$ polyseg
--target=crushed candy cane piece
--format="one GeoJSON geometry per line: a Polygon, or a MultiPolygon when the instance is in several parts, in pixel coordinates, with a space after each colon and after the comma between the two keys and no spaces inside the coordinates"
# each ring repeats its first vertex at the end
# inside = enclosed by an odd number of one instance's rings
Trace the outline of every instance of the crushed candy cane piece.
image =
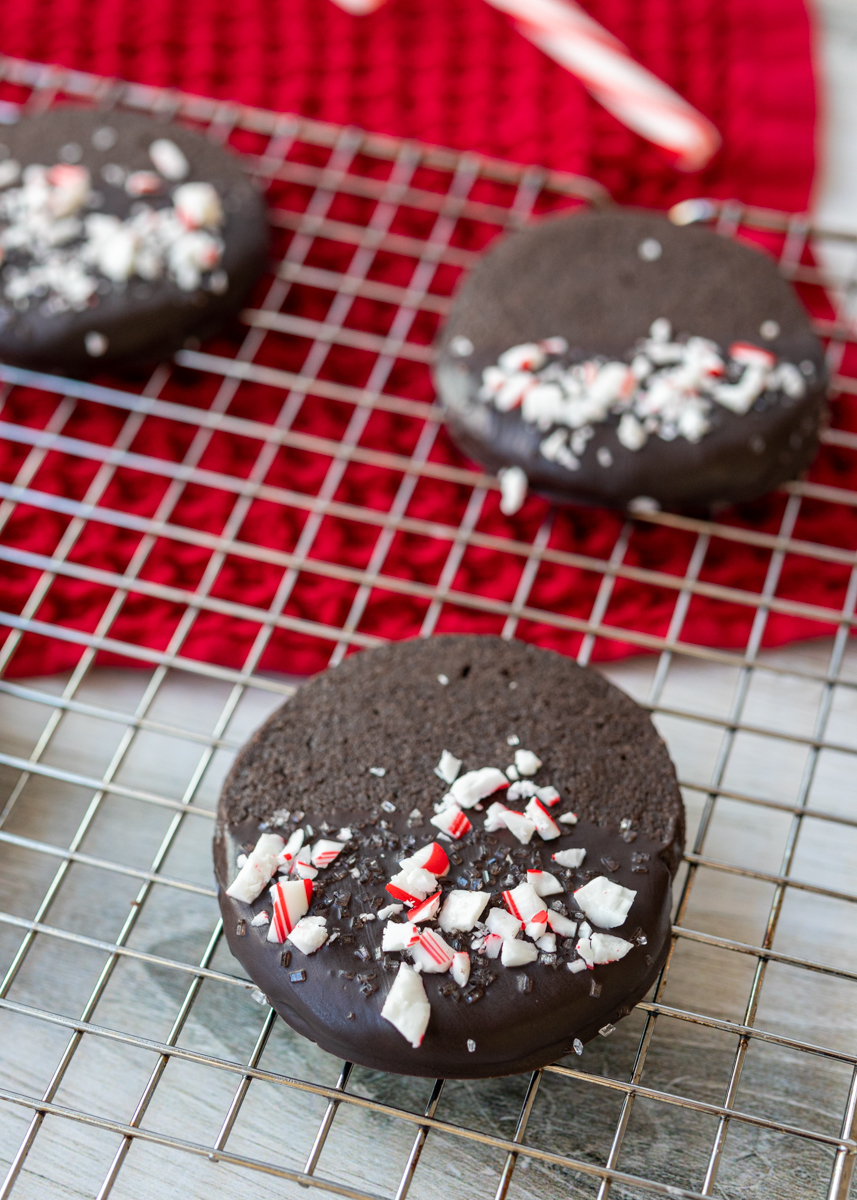
{"type": "Polygon", "coordinates": [[[547,915],[548,924],[553,932],[563,937],[574,937],[577,933],[577,923],[566,916],[549,909],[547,915]]]}
{"type": "Polygon", "coordinates": [[[551,858],[561,866],[572,869],[578,868],[583,862],[586,856],[586,852],[585,848],[570,848],[553,854],[551,858]]]}
{"type": "Polygon", "coordinates": [[[347,826],[340,829],[337,834],[337,840],[346,843],[352,839],[353,835],[352,829],[347,826]]]}
{"type": "Polygon", "coordinates": [[[430,823],[453,838],[459,839],[472,829],[472,823],[457,804],[453,804],[431,818],[430,823]]]}
{"type": "Polygon", "coordinates": [[[311,880],[317,877],[319,873],[318,869],[303,861],[299,860],[294,864],[294,873],[300,879],[307,879],[311,880]]]}
{"type": "Polygon", "coordinates": [[[464,932],[470,931],[479,920],[490,898],[487,892],[473,892],[465,890],[453,889],[446,897],[438,919],[439,926],[445,932],[450,933],[459,931],[464,932]]]}
{"type": "Polygon", "coordinates": [[[470,1038],[467,1041],[467,1050],[471,1053],[475,1052],[476,1048],[476,1043],[474,1039],[470,1038]]]}
{"type": "Polygon", "coordinates": [[[566,969],[572,973],[578,973],[586,970],[586,963],[581,959],[579,958],[566,963],[566,969]]]}
{"type": "Polygon", "coordinates": [[[368,772],[375,776],[381,778],[386,775],[386,768],[382,767],[370,767],[368,772]]]}
{"type": "Polygon", "coordinates": [[[535,940],[544,935],[547,929],[547,909],[537,914],[525,926],[525,932],[527,936],[535,940]]]}
{"type": "Polygon", "coordinates": [[[161,138],[152,142],[149,148],[149,155],[156,169],[166,178],[174,182],[185,178],[189,172],[190,168],[187,158],[179,147],[171,139],[161,138]]]}
{"type": "Polygon", "coordinates": [[[572,812],[568,812],[560,815],[558,818],[559,823],[569,825],[576,825],[578,822],[578,815],[572,812]]]}
{"type": "Polygon", "coordinates": [[[531,751],[524,749],[517,749],[515,752],[515,766],[521,776],[531,776],[535,774],[543,764],[541,760],[531,751]]]}
{"type": "Polygon", "coordinates": [[[423,929],[420,934],[418,942],[408,949],[415,963],[419,965],[424,973],[442,973],[448,971],[452,964],[454,952],[450,946],[434,931],[430,929],[423,929]]]}
{"type": "Polygon", "coordinates": [[[557,878],[549,872],[540,870],[527,870],[527,882],[532,885],[537,894],[542,897],[563,892],[565,890],[557,878]]]}
{"type": "Polygon", "coordinates": [[[504,773],[496,768],[489,767],[468,772],[454,781],[448,794],[452,801],[462,808],[470,808],[500,789],[508,787],[509,782],[504,773]]]}
{"type": "Polygon", "coordinates": [[[412,908],[409,914],[409,920],[413,923],[431,920],[434,918],[440,905],[441,895],[441,891],[439,890],[432,895],[428,897],[423,901],[412,908]]]}
{"type": "Polygon", "coordinates": [[[521,931],[521,921],[510,912],[500,908],[494,908],[489,912],[486,922],[487,927],[490,933],[499,936],[504,940],[514,940],[521,931]]]}
{"type": "Polygon", "coordinates": [[[405,906],[401,903],[392,903],[381,909],[377,914],[378,920],[384,920],[403,911],[405,906]]]}
{"type": "Polygon", "coordinates": [[[269,915],[265,909],[256,914],[250,922],[252,926],[257,927],[269,923],[270,919],[269,915]]]}
{"type": "Polygon", "coordinates": [[[313,891],[313,885],[311,881],[294,880],[275,883],[269,890],[273,906],[273,913],[267,936],[268,941],[282,943],[298,922],[308,911],[313,891]]]}
{"type": "Polygon", "coordinates": [[[425,899],[435,889],[437,881],[434,875],[421,867],[415,867],[401,871],[392,877],[385,889],[394,899],[403,901],[406,905],[410,906],[425,899]]]}
{"type": "Polygon", "coordinates": [[[462,761],[452,754],[448,750],[444,749],[438,764],[434,769],[434,773],[444,782],[449,785],[453,784],[459,772],[462,765],[462,761]]]}
{"type": "Polygon", "coordinates": [[[299,920],[293,929],[288,933],[287,938],[297,949],[308,955],[315,953],[327,940],[328,935],[326,925],[326,919],[321,916],[306,916],[299,920]]]}
{"type": "Polygon", "coordinates": [[[465,987],[469,979],[471,967],[471,962],[469,954],[465,951],[459,951],[454,953],[451,968],[451,974],[455,982],[461,987],[465,987]]]}
{"type": "Polygon", "coordinates": [[[344,842],[319,839],[312,848],[311,855],[312,865],[319,868],[324,868],[329,866],[344,848],[344,842]]]}
{"type": "Polygon", "coordinates": [[[546,912],[545,905],[531,884],[525,882],[520,884],[515,889],[503,891],[503,901],[510,912],[524,925],[528,924],[534,918],[537,913],[546,912]]]}
{"type": "Polygon", "coordinates": [[[381,1010],[381,1017],[391,1023],[414,1048],[419,1048],[429,1021],[431,1011],[424,985],[418,972],[407,963],[401,963],[395,979],[381,1010]]]}
{"type": "Polygon", "coordinates": [[[622,959],[633,947],[632,943],[612,935],[599,933],[593,933],[587,938],[581,938],[575,948],[578,953],[588,966],[610,963],[622,959]]]}
{"type": "Polygon", "coordinates": [[[604,876],[599,876],[574,892],[575,900],[583,912],[595,925],[609,929],[621,925],[625,920],[636,896],[637,891],[626,888],[604,876]]]}
{"type": "Polygon", "coordinates": [[[553,840],[561,835],[560,828],[537,797],[533,797],[528,803],[525,809],[525,814],[533,823],[537,831],[543,840],[553,840]]]}
{"type": "Polygon", "coordinates": [[[236,860],[236,864],[239,870],[245,865],[248,860],[248,855],[242,853],[237,856],[236,860]]]}
{"type": "Polygon", "coordinates": [[[251,904],[261,893],[263,889],[276,872],[278,864],[277,857],[284,847],[284,839],[278,835],[265,833],[261,835],[252,851],[233,882],[225,893],[234,899],[251,904]]]}
{"type": "Polygon", "coordinates": [[[528,844],[535,832],[535,826],[528,816],[507,808],[501,802],[493,802],[487,811],[484,828],[488,832],[494,832],[505,828],[509,830],[521,844],[528,844]]]}
{"type": "Polygon", "coordinates": [[[539,953],[538,949],[534,944],[520,940],[503,941],[500,956],[502,964],[507,967],[517,967],[526,965],[536,960],[539,953]]]}
{"type": "Polygon", "coordinates": [[[546,953],[556,953],[556,935],[552,933],[546,933],[536,939],[536,943],[539,949],[546,953]]]}
{"type": "Polygon", "coordinates": [[[427,846],[423,847],[410,857],[400,860],[399,865],[405,871],[419,866],[439,878],[443,877],[449,872],[449,859],[443,848],[436,842],[432,842],[427,846]]]}
{"type": "Polygon", "coordinates": [[[561,797],[559,791],[551,785],[547,785],[537,789],[536,794],[539,800],[544,804],[550,807],[558,803],[561,797]]]}
{"type": "Polygon", "coordinates": [[[481,947],[481,952],[489,958],[494,959],[498,957],[505,942],[499,935],[491,933],[485,937],[481,947]]]}
{"type": "Polygon", "coordinates": [[[514,765],[509,765],[506,769],[505,773],[507,777],[513,784],[519,781],[520,777],[517,770],[514,765]]]}
{"type": "Polygon", "coordinates": [[[382,938],[382,951],[387,952],[401,951],[410,948],[419,940],[420,932],[418,928],[410,922],[398,922],[388,921],[383,931],[382,938]]]}

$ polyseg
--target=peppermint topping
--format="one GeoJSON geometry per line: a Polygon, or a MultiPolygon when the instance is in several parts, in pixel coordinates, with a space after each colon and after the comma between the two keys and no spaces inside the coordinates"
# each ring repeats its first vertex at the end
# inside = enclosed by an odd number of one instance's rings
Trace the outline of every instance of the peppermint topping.
{"type": "Polygon", "coordinates": [[[518,749],[515,753],[515,767],[521,776],[534,776],[542,765],[542,760],[537,757],[533,752],[525,749],[518,749]]]}
{"type": "Polygon", "coordinates": [[[444,800],[449,799],[460,807],[469,809],[499,789],[508,787],[508,781],[503,772],[496,768],[489,767],[469,772],[455,780],[444,800]]]}
{"type": "Polygon", "coordinates": [[[389,921],[383,930],[382,939],[382,951],[387,952],[401,951],[409,948],[419,940],[420,932],[416,925],[410,922],[401,923],[389,921]]]}
{"type": "Polygon", "coordinates": [[[521,967],[538,959],[539,949],[530,942],[519,940],[503,941],[500,954],[501,963],[507,967],[521,967]]]}
{"type": "Polygon", "coordinates": [[[344,848],[345,842],[332,841],[323,839],[319,839],[312,848],[311,859],[313,866],[321,868],[328,867],[344,848]]]}
{"type": "Polygon", "coordinates": [[[303,953],[309,955],[315,953],[327,940],[328,936],[325,917],[319,916],[305,916],[296,923],[295,927],[287,934],[287,940],[303,953]]]}
{"type": "Polygon", "coordinates": [[[416,965],[420,967],[424,973],[443,973],[449,970],[452,964],[454,951],[434,930],[426,929],[420,933],[418,942],[411,946],[409,951],[416,965]]]}
{"type": "Polygon", "coordinates": [[[545,906],[540,897],[530,883],[521,883],[515,889],[503,891],[503,900],[509,912],[523,924],[530,922],[537,913],[546,912],[545,906]]]}
{"type": "Polygon", "coordinates": [[[430,823],[453,838],[460,839],[468,833],[472,827],[471,822],[457,804],[452,804],[430,819],[430,823]]]}
{"type": "Polygon", "coordinates": [[[547,910],[547,922],[552,931],[562,937],[567,938],[575,937],[578,929],[577,923],[562,914],[552,910],[547,910]]]}
{"type": "Polygon", "coordinates": [[[425,899],[434,888],[436,884],[436,877],[428,871],[420,867],[411,867],[393,876],[390,882],[386,885],[386,889],[395,899],[404,901],[407,907],[425,899]]]}
{"type": "Polygon", "coordinates": [[[549,872],[541,870],[527,870],[527,881],[540,897],[563,892],[565,890],[557,878],[549,872]]]}
{"type": "Polygon", "coordinates": [[[573,848],[558,852],[552,855],[552,859],[561,866],[572,869],[576,869],[580,867],[586,856],[586,852],[585,848],[573,848]]]}
{"type": "Polygon", "coordinates": [[[599,876],[574,892],[574,898],[585,915],[595,924],[608,929],[621,925],[625,920],[637,893],[603,876],[599,876]]]}
{"type": "Polygon", "coordinates": [[[449,872],[449,859],[443,848],[437,842],[433,842],[428,846],[424,847],[411,857],[400,860],[399,866],[405,871],[418,867],[422,868],[436,877],[443,877],[449,872]]]}
{"type": "Polygon", "coordinates": [[[269,890],[270,897],[273,904],[273,913],[267,936],[268,941],[282,943],[308,911],[312,896],[313,886],[312,881],[296,881],[276,882],[269,890]]]}
{"type": "Polygon", "coordinates": [[[381,1011],[381,1017],[391,1023],[415,1049],[419,1048],[429,1021],[431,1010],[421,977],[409,964],[402,962],[395,979],[381,1011]]]}
{"type": "MultiPolygon", "coordinates": [[[[706,338],[683,335],[675,340],[670,322],[661,317],[652,324],[648,338],[641,339],[621,362],[597,358],[571,362],[562,338],[515,346],[501,354],[496,365],[484,369],[478,399],[504,413],[520,407],[522,420],[550,434],[540,444],[541,456],[572,471],[577,470],[596,425],[618,417],[616,439],[626,450],[639,451],[652,434],[668,441],[680,436],[695,444],[709,432],[715,404],[744,415],[765,391],[783,391],[791,399],[801,399],[807,388],[797,367],[748,342],[733,342],[726,351],[706,338]]],[[[526,491],[526,477],[520,467],[508,467],[499,473],[503,512],[518,511],[526,491]]],[[[768,341],[776,322],[765,323],[760,333],[768,341]]],[[[601,466],[611,466],[613,457],[598,456],[601,466]]]]}
{"type": "Polygon", "coordinates": [[[526,806],[525,813],[533,823],[540,836],[545,840],[553,840],[561,835],[561,830],[537,797],[533,797],[526,806]]]}
{"type": "Polygon", "coordinates": [[[576,951],[589,967],[598,964],[608,963],[620,960],[633,948],[633,944],[618,937],[611,935],[594,932],[588,937],[582,938],[576,945],[576,951]]]}
{"type": "MultiPolygon", "coordinates": [[[[149,147],[149,155],[156,169],[167,179],[174,181],[179,181],[188,175],[190,168],[187,158],[178,146],[172,140],[164,138],[155,140],[149,147]]],[[[110,145],[104,148],[110,149],[110,145]]]]}
{"type": "Polygon", "coordinates": [[[489,912],[486,922],[486,926],[489,932],[498,936],[505,940],[515,940],[522,929],[522,921],[511,912],[498,908],[494,908],[489,912]]]}
{"type": "Polygon", "coordinates": [[[441,891],[439,890],[412,908],[409,914],[409,919],[412,923],[421,922],[433,919],[436,915],[440,906],[441,896],[441,891]]]}
{"type": "Polygon", "coordinates": [[[452,977],[459,987],[465,987],[470,977],[471,965],[470,957],[468,953],[463,951],[454,952],[451,968],[450,967],[452,977]]]}
{"type": "Polygon", "coordinates": [[[476,892],[454,889],[448,893],[439,915],[438,922],[443,931],[449,933],[458,931],[465,932],[472,930],[480,918],[491,896],[486,892],[476,892]]]}
{"type": "Polygon", "coordinates": [[[251,904],[261,893],[278,868],[278,856],[285,846],[283,838],[275,834],[262,834],[253,850],[239,870],[239,874],[225,893],[234,899],[251,904]]]}
{"type": "MultiPolygon", "coordinates": [[[[19,166],[8,159],[0,173],[0,249],[4,263],[2,294],[21,311],[36,303],[47,315],[83,310],[97,304],[100,293],[123,288],[134,275],[147,282],[167,277],[183,291],[192,292],[204,284],[212,292],[224,291],[229,282],[219,267],[225,246],[217,233],[225,218],[217,190],[208,182],[187,183],[175,188],[169,204],[154,207],[140,200],[125,219],[96,209],[102,202],[85,167],[66,162],[49,167],[29,165],[19,178],[19,166]]],[[[152,196],[168,190],[167,181],[187,174],[187,163],[182,154],[185,170],[181,176],[140,171],[127,174],[115,164],[107,164],[103,172],[105,182],[135,197],[152,196]]],[[[85,343],[87,351],[93,358],[103,355],[109,346],[103,334],[97,333],[85,343]]]]}
{"type": "Polygon", "coordinates": [[[442,753],[440,761],[435,769],[435,774],[447,784],[452,784],[456,778],[463,762],[448,751],[445,748],[442,753]]]}

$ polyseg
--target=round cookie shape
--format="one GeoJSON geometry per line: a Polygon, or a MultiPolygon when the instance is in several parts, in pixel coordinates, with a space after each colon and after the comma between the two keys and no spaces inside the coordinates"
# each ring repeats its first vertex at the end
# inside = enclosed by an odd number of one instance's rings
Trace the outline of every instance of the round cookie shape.
{"type": "Polygon", "coordinates": [[[430,1077],[482,1078],[534,1069],[563,1056],[626,1014],[650,990],[669,947],[671,884],[684,845],[684,813],[672,763],[646,712],[600,676],[553,652],[489,636],[443,636],[364,651],[309,681],[261,727],[237,758],[222,791],[213,847],[219,899],[230,949],[286,1022],[329,1052],[374,1069],[430,1077]],[[319,948],[280,940],[267,882],[248,903],[234,884],[262,834],[294,850],[299,829],[313,849],[287,874],[286,925],[302,917],[312,937],[322,926],[327,939],[319,948]],[[555,877],[533,922],[555,919],[563,934],[536,945],[537,923],[506,946],[497,930],[508,924],[539,869],[555,877]],[[429,1019],[421,1043],[415,1046],[386,1015],[400,975],[423,989],[429,1019]],[[387,929],[400,936],[407,924],[457,958],[453,970],[434,971],[418,950],[383,951],[387,929]],[[450,860],[446,875],[433,859],[426,866],[438,872],[436,891],[411,895],[412,906],[385,913],[415,883],[400,864],[421,852],[450,860]],[[447,792],[471,799],[517,761],[521,777],[513,793],[500,789],[471,807],[461,798],[465,833],[440,802],[447,792]],[[602,926],[573,894],[590,885],[631,901],[626,913],[602,926]],[[476,928],[448,930],[444,914],[451,893],[468,908],[478,893],[486,899],[476,928]],[[620,947],[621,961],[599,961],[589,943],[620,947]],[[542,829],[523,843],[520,823],[530,812],[542,829]],[[507,826],[494,820],[501,809],[523,814],[507,826]],[[419,919],[422,899],[435,915],[419,919]]]}
{"type": "Polygon", "coordinates": [[[233,154],[191,130],[130,112],[63,107],[23,120],[0,133],[0,359],[20,366],[79,373],[101,364],[135,365],[172,354],[192,337],[206,336],[241,305],[266,263],[268,236],[264,199],[233,154]]]}
{"type": "Polygon", "coordinates": [[[768,256],[697,225],[677,227],[658,214],[618,208],[548,219],[503,239],[490,249],[465,281],[438,341],[435,376],[450,433],[463,451],[493,471],[516,468],[504,482],[504,511],[513,511],[526,483],[550,499],[635,507],[700,508],[755,498],[803,471],[816,453],[827,382],[822,349],[796,296],[768,256]]]}

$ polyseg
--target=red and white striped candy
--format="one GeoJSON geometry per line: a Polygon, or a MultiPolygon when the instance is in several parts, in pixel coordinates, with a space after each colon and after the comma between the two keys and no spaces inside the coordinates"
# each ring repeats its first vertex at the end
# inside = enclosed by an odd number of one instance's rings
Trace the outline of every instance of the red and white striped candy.
{"type": "Polygon", "coordinates": [[[441,896],[441,891],[439,890],[423,901],[415,905],[410,911],[408,915],[410,922],[415,923],[430,920],[434,918],[439,908],[441,896]]]}
{"type": "Polygon", "coordinates": [[[734,342],[729,347],[728,353],[733,360],[743,365],[754,365],[771,368],[775,365],[776,361],[775,355],[764,349],[747,342],[734,342]]]}
{"type": "Polygon", "coordinates": [[[530,883],[521,883],[515,889],[503,891],[503,900],[508,910],[525,926],[531,922],[537,913],[546,912],[546,907],[530,883]]]}
{"type": "Polygon", "coordinates": [[[414,867],[420,867],[428,871],[438,878],[444,877],[449,871],[449,860],[443,848],[437,842],[433,842],[419,850],[411,857],[400,860],[400,866],[404,871],[414,867]]]}
{"type": "Polygon", "coordinates": [[[576,935],[577,931],[577,923],[562,914],[549,910],[547,914],[548,923],[552,931],[563,937],[572,937],[576,935]]]}
{"type": "Polygon", "coordinates": [[[267,936],[268,941],[282,943],[298,922],[308,912],[313,892],[313,883],[309,880],[296,880],[276,883],[268,890],[273,904],[273,913],[267,936]]]}
{"type": "Polygon", "coordinates": [[[285,873],[289,873],[293,869],[295,860],[299,852],[303,846],[305,836],[303,829],[299,828],[292,833],[278,856],[277,860],[281,870],[285,873]]]}
{"type": "Polygon", "coordinates": [[[489,933],[484,940],[481,949],[481,953],[492,959],[496,959],[499,955],[506,940],[502,938],[497,934],[489,933]]]}
{"type": "Polygon", "coordinates": [[[327,840],[323,839],[319,839],[312,848],[311,857],[311,861],[313,865],[319,868],[324,868],[330,865],[338,855],[344,847],[345,843],[327,840]]]}
{"type": "Polygon", "coordinates": [[[541,870],[527,870],[527,882],[531,884],[539,896],[544,897],[550,895],[559,893],[565,890],[562,885],[552,873],[541,870]]]}
{"type": "Polygon", "coordinates": [[[448,971],[452,964],[454,951],[434,930],[426,929],[420,933],[419,941],[409,950],[415,962],[419,964],[425,973],[442,973],[448,971]]]}
{"type": "Polygon", "coordinates": [[[460,839],[472,828],[472,823],[457,804],[445,809],[430,819],[429,822],[453,838],[460,839]]]}
{"type": "Polygon", "coordinates": [[[306,880],[311,880],[317,877],[319,873],[318,869],[308,863],[298,860],[294,865],[294,873],[299,879],[306,880]]]}
{"type": "Polygon", "coordinates": [[[250,854],[245,860],[232,884],[226,889],[226,894],[235,899],[251,904],[260,894],[275,873],[279,862],[279,856],[283,848],[283,839],[277,834],[262,834],[250,854]]]}
{"type": "Polygon", "coordinates": [[[543,840],[553,840],[561,835],[560,828],[537,797],[532,797],[525,809],[525,814],[533,823],[537,831],[543,840]]]}
{"type": "Polygon", "coordinates": [[[419,941],[420,931],[410,922],[400,922],[388,921],[384,928],[382,935],[382,951],[386,953],[408,949],[419,941]]]}
{"type": "Polygon", "coordinates": [[[461,808],[470,808],[498,790],[508,788],[510,782],[501,770],[489,767],[468,772],[464,775],[457,778],[451,786],[448,794],[461,808]]]}
{"type": "MultiPolygon", "coordinates": [[[[521,33],[562,66],[578,77],[596,99],[621,122],[671,154],[680,169],[690,171],[702,169],[718,148],[722,139],[713,124],[661,80],[633,59],[624,45],[571,0],[488,0],[492,5],[512,17],[521,33]]],[[[373,11],[384,0],[335,0],[340,7],[356,15],[373,11]]]]}
{"type": "Polygon", "coordinates": [[[437,881],[434,876],[423,868],[416,867],[398,872],[387,884],[385,890],[397,900],[401,900],[409,907],[423,900],[435,889],[437,881]]]}
{"type": "Polygon", "coordinates": [[[546,909],[535,914],[533,918],[525,925],[525,932],[529,938],[537,940],[543,936],[547,930],[548,914],[546,909]]]}

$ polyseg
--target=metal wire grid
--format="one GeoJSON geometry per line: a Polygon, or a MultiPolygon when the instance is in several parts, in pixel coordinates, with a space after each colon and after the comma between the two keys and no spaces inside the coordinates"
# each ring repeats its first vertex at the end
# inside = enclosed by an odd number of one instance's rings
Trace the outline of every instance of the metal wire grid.
{"type": "MultiPolygon", "coordinates": [[[[0,693],[47,708],[49,717],[29,756],[0,755],[12,781],[0,817],[0,849],[43,855],[58,865],[32,918],[0,913],[0,923],[22,934],[0,986],[0,1010],[68,1031],[68,1040],[42,1096],[0,1089],[3,1102],[33,1114],[0,1190],[0,1200],[12,1194],[47,1116],[115,1134],[115,1153],[96,1196],[111,1195],[131,1146],[144,1142],[364,1200],[376,1200],[376,1193],[318,1170],[339,1111],[364,1109],[413,1129],[411,1150],[385,1195],[405,1200],[429,1138],[444,1134],[451,1147],[477,1143],[505,1156],[493,1194],[504,1200],[523,1160],[565,1168],[599,1195],[713,1195],[728,1133],[737,1128],[761,1128],[829,1151],[828,1199],[847,1200],[857,1153],[857,1054],[756,1025],[760,996],[772,963],[857,984],[857,972],[773,948],[785,897],[798,892],[850,906],[857,896],[791,875],[800,835],[810,817],[845,831],[857,827],[857,816],[809,805],[819,756],[828,750],[853,757],[855,747],[827,733],[836,690],[856,684],[841,674],[857,600],[857,558],[853,549],[803,541],[793,535],[805,499],[853,506],[856,495],[804,482],[791,483],[776,534],[668,514],[644,513],[637,521],[681,530],[695,539],[682,577],[624,563],[636,527],[628,520],[604,560],[552,550],[550,511],[530,542],[483,532],[479,520],[496,481],[475,471],[431,460],[439,428],[437,411],[385,390],[397,359],[426,362],[427,348],[410,337],[420,313],[443,314],[449,301],[432,289],[439,267],[467,268],[475,255],[454,245],[453,234],[462,216],[504,228],[525,220],[538,208],[575,199],[602,200],[597,184],[363,133],[6,59],[1,78],[19,91],[6,116],[45,107],[64,95],[190,119],[222,141],[246,131],[265,138],[264,148],[246,159],[259,178],[298,180],[312,190],[303,212],[274,209],[274,222],[294,234],[260,306],[243,314],[247,332],[233,357],[186,348],[176,361],[217,383],[209,407],[191,407],[161,399],[173,366],[159,366],[139,394],[2,367],[5,406],[17,386],[37,387],[57,400],[44,428],[5,424],[3,434],[29,448],[13,482],[2,485],[1,530],[21,503],[68,517],[63,536],[49,558],[3,544],[2,559],[40,572],[23,611],[0,615],[9,632],[0,659],[5,672],[27,634],[71,642],[81,654],[58,696],[39,684],[0,679],[0,693]],[[532,619],[583,634],[577,658],[587,664],[599,639],[616,639],[659,654],[646,703],[657,716],[711,725],[724,734],[711,778],[685,778],[682,784],[704,798],[678,901],[673,943],[715,947],[756,964],[741,1020],[678,1007],[665,1000],[669,963],[651,1000],[638,1006],[645,1019],[630,1073],[598,1076],[564,1062],[530,1077],[511,1139],[437,1116],[445,1085],[437,1080],[421,1113],[349,1091],[352,1069],[344,1064],[334,1087],[260,1066],[275,1020],[268,1009],[248,1060],[228,1060],[179,1045],[193,1007],[205,986],[247,988],[246,980],[212,966],[222,937],[218,922],[198,965],[152,954],[131,945],[134,928],[156,889],[213,898],[212,889],[165,873],[163,867],[188,820],[208,832],[213,812],[198,797],[215,755],[238,749],[229,729],[241,701],[251,690],[287,698],[294,687],[257,669],[274,631],[285,627],[334,645],[330,661],[379,639],[359,629],[371,595],[379,587],[427,601],[421,634],[429,636],[450,604],[501,617],[506,638],[532,619]],[[847,1067],[851,1080],[838,1133],[760,1115],[736,1104],[747,1054],[762,1043],[847,1067]],[[635,1105],[648,1100],[715,1120],[716,1130],[697,1190],[622,1169],[622,1153],[635,1105]],[[302,1171],[230,1151],[229,1140],[254,1080],[319,1097],[328,1103],[302,1171]],[[544,1077],[560,1078],[617,1093],[622,1105],[604,1161],[527,1142],[528,1126],[544,1077]],[[653,1037],[667,1019],[732,1036],[732,1068],[720,1103],[643,1083],[653,1037]],[[92,1038],[153,1052],[155,1064],[133,1110],[110,1118],[55,1102],[75,1054],[92,1038]],[[277,591],[266,610],[217,597],[215,584],[252,503],[259,498],[298,509],[305,521],[292,553],[243,544],[239,551],[282,570],[277,591]],[[181,1060],[234,1079],[235,1091],[213,1142],[196,1142],[143,1123],[169,1065],[181,1060]],[[97,1024],[97,1009],[121,960],[149,963],[188,981],[183,998],[164,1040],[97,1024]],[[15,1000],[14,985],[38,938],[102,952],[106,958],[79,1018],[15,1000]],[[695,930],[684,922],[700,871],[727,880],[736,875],[772,886],[772,898],[763,938],[756,945],[695,930]],[[140,882],[126,919],[114,937],[104,941],[51,923],[51,909],[76,866],[140,882]],[[716,860],[706,853],[706,840],[719,804],[726,800],[791,819],[778,872],[716,860]],[[107,797],[119,797],[173,814],[148,870],[82,849],[107,797]],[[737,738],[743,734],[807,748],[803,774],[793,802],[731,789],[726,774],[737,738]],[[31,781],[40,777],[88,790],[89,803],[67,846],[20,836],[9,824],[31,781]],[[798,736],[745,719],[751,684],[763,671],[821,686],[812,733],[798,736]],[[148,732],[197,748],[197,762],[180,796],[124,785],[118,778],[137,738],[148,732]],[[812,617],[834,630],[827,665],[820,670],[758,659],[771,612],[812,617]],[[89,777],[44,761],[69,714],[122,728],[122,735],[103,774],[89,777]],[[664,701],[670,670],[681,658],[737,668],[738,684],[726,717],[664,701]],[[681,641],[689,606],[697,594],[748,607],[754,613],[749,640],[740,654],[681,641]],[[535,610],[527,602],[544,561],[593,571],[601,578],[588,620],[535,610]],[[604,621],[618,577],[672,589],[675,604],[665,636],[642,634],[604,621]],[[157,696],[178,673],[228,685],[228,698],[209,733],[157,717],[157,696]],[[181,652],[202,613],[255,622],[259,630],[240,670],[199,661],[181,652]],[[776,595],[785,561],[790,553],[839,564],[850,573],[841,609],[833,610],[776,595]],[[101,650],[152,668],[134,712],[102,708],[79,697],[101,650]],[[110,632],[131,594],[178,603],[183,613],[165,649],[126,644],[110,632]],[[66,576],[104,585],[111,595],[92,633],[38,617],[54,580],[66,576]],[[713,585],[700,577],[713,538],[753,545],[769,554],[763,586],[744,590],[713,585]],[[466,551],[504,551],[522,563],[512,601],[456,592],[454,584],[466,551]],[[350,608],[341,624],[298,620],[284,613],[299,578],[310,571],[354,585],[350,608]],[[383,575],[393,538],[404,532],[440,539],[447,547],[443,569],[433,587],[383,575]],[[375,530],[373,553],[362,571],[312,556],[319,530],[331,514],[375,530]],[[142,571],[161,538],[176,539],[210,555],[194,589],[156,585],[142,571]],[[120,467],[158,476],[168,483],[151,519],[110,509],[100,503],[120,467]],[[72,554],[93,521],[140,535],[122,574],[89,567],[72,554]],[[217,537],[172,521],[182,494],[191,483],[230,493],[230,517],[217,537]],[[382,512],[335,498],[352,462],[401,473],[391,505],[382,512]],[[462,521],[456,526],[407,516],[415,488],[428,478],[470,489],[462,521]],[[99,465],[82,499],[44,493],[32,486],[48,454],[76,455],[99,465]],[[265,483],[271,464],[284,446],[328,460],[321,487],[312,495],[265,483]],[[130,446],[149,415],[185,424],[193,433],[181,462],[136,455],[130,446]],[[422,423],[414,450],[407,457],[360,445],[373,411],[381,410],[422,423]],[[333,442],[292,428],[308,394],[353,405],[344,436],[333,442]],[[113,407],[126,415],[112,445],[84,444],[64,432],[80,401],[113,407]],[[253,439],[258,447],[252,471],[240,479],[201,466],[215,432],[253,439]],[[231,416],[228,409],[242,381],[251,379],[281,390],[283,403],[273,424],[231,416]],[[368,382],[359,389],[321,378],[331,345],[358,347],[375,355],[368,382]],[[291,373],[253,361],[270,333],[306,337],[311,343],[300,373],[291,373]],[[284,313],[283,300],[296,282],[335,294],[323,321],[284,313]],[[385,337],[345,325],[359,297],[395,304],[395,316],[385,337]],[[405,286],[374,281],[370,268],[380,250],[409,255],[416,263],[405,286]],[[317,238],[331,238],[354,250],[341,273],[308,262],[317,238]],[[342,192],[377,202],[365,226],[342,221],[332,214],[342,192]],[[404,204],[432,215],[424,239],[395,233],[394,218],[404,204]],[[485,178],[512,185],[508,207],[473,198],[485,178]],[[426,163],[448,174],[448,186],[438,193],[416,186],[415,175],[426,163]],[[353,171],[358,155],[393,164],[385,178],[353,171]],[[329,150],[321,167],[292,156],[296,146],[329,150]]],[[[804,254],[811,231],[806,221],[725,204],[713,206],[721,231],[784,227],[781,268],[794,279],[822,282],[804,254]]],[[[836,370],[852,341],[845,313],[852,280],[840,280],[838,318],[822,324],[836,370]]],[[[857,452],[857,434],[830,429],[826,443],[857,452]]],[[[854,380],[840,374],[836,388],[846,398],[857,390],[854,380]]]]}

